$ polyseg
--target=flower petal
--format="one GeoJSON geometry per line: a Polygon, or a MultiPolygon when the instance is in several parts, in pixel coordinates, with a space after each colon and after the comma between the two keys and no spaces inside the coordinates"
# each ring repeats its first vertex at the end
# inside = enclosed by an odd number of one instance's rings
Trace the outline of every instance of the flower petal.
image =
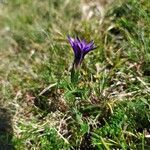
{"type": "Polygon", "coordinates": [[[89,52],[97,48],[94,44],[93,40],[91,43],[90,41],[89,45],[88,43],[84,49],[84,55],[85,55],[89,52]]]}
{"type": "Polygon", "coordinates": [[[94,41],[92,41],[88,43],[83,39],[82,41],[79,37],[73,38],[72,39],[69,35],[68,37],[68,40],[70,44],[73,49],[74,53],[74,64],[76,67],[80,65],[83,60],[85,55],[92,50],[95,50],[93,49],[98,48],[94,45],[94,41]]]}
{"type": "Polygon", "coordinates": [[[74,39],[69,36],[68,35],[68,40],[72,47],[74,46],[74,39]]]}

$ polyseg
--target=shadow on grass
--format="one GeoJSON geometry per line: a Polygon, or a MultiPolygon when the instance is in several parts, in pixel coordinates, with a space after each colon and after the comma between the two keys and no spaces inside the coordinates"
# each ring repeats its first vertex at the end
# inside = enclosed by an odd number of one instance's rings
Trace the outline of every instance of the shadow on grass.
{"type": "Polygon", "coordinates": [[[34,105],[40,109],[46,112],[47,113],[54,112],[58,110],[62,112],[66,112],[68,108],[67,104],[66,103],[62,97],[61,96],[62,94],[59,89],[58,89],[54,87],[52,88],[40,93],[39,91],[42,91],[41,89],[38,91],[34,91],[34,93],[33,91],[35,99],[34,100],[34,105]]]}
{"type": "Polygon", "coordinates": [[[5,108],[1,107],[0,108],[0,150],[10,150],[14,149],[12,142],[13,133],[12,122],[12,116],[9,110],[5,108]]]}

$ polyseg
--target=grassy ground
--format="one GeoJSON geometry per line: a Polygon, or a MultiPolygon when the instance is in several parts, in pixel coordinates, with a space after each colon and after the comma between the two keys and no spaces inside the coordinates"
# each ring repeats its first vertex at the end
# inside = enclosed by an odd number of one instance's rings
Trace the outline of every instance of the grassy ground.
{"type": "Polygon", "coordinates": [[[109,11],[102,25],[98,25],[98,17],[86,22],[81,20],[81,14],[79,10],[79,1],[55,0],[45,0],[41,1],[33,0],[2,0],[0,3],[0,78],[1,85],[0,104],[0,150],[8,149],[47,150],[75,150],[79,149],[83,150],[124,149],[140,149],[138,150],[150,149],[150,114],[150,21],[150,3],[145,0],[128,0],[124,3],[118,5],[109,11]],[[77,35],[90,41],[94,40],[98,48],[86,56],[81,68],[81,78],[78,84],[75,85],[70,82],[70,73],[69,68],[73,59],[73,53],[66,38],[69,33],[72,36],[77,35]]]}

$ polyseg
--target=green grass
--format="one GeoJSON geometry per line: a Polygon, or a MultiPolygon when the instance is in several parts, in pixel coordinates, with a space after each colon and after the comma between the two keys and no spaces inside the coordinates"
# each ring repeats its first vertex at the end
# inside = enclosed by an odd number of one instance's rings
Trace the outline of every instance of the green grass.
{"type": "Polygon", "coordinates": [[[150,41],[150,5],[148,1],[140,0],[128,0],[119,4],[114,6],[107,14],[103,23],[99,26],[97,17],[93,18],[89,21],[82,21],[81,16],[79,1],[55,0],[45,0],[41,1],[33,0],[8,0],[0,2],[0,66],[0,80],[1,84],[0,105],[0,149],[14,149],[18,150],[22,149],[61,150],[73,150],[77,149],[88,150],[134,149],[145,150],[150,149],[150,140],[148,137],[150,130],[149,126],[150,122],[150,41]],[[81,68],[81,76],[79,82],[76,84],[71,83],[69,69],[73,59],[73,53],[67,40],[68,33],[72,36],[79,36],[88,40],[86,41],[94,40],[98,48],[86,56],[81,68]]]}

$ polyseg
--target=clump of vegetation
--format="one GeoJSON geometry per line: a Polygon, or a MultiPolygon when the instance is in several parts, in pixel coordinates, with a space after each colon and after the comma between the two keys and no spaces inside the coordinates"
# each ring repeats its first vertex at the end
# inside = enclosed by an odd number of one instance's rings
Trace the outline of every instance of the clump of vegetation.
{"type": "Polygon", "coordinates": [[[72,150],[79,149],[83,150],[120,149],[150,149],[150,143],[149,138],[150,132],[150,73],[149,69],[150,63],[150,41],[149,37],[150,31],[150,6],[148,1],[138,0],[128,0],[114,6],[107,14],[103,22],[100,26],[97,17],[93,18],[89,21],[82,21],[78,2],[62,0],[45,0],[41,1],[31,0],[15,0],[0,2],[1,11],[0,12],[0,58],[2,61],[0,68],[1,94],[0,109],[3,113],[0,113],[0,117],[7,125],[0,126],[1,132],[3,133],[0,137],[0,149],[9,148],[19,149],[66,150],[72,150]],[[73,58],[73,53],[68,42],[67,35],[74,37],[78,36],[80,39],[75,39],[79,44],[74,48],[73,39],[69,37],[70,43],[74,50],[76,66],[70,72],[70,68],[73,58]],[[82,46],[90,48],[89,50],[96,49],[87,55],[82,56],[82,46]],[[86,43],[80,40],[85,39],[86,43]],[[95,44],[89,42],[93,40],[95,44]],[[6,136],[8,140],[3,140],[6,136]],[[80,51],[75,53],[76,49],[80,51]],[[80,59],[77,58],[80,53],[80,59]],[[3,110],[7,110],[5,112],[6,118],[3,110]],[[71,73],[73,78],[70,79],[71,73]],[[88,43],[93,44],[87,46],[88,43]],[[80,69],[76,72],[79,67],[80,69]]]}

